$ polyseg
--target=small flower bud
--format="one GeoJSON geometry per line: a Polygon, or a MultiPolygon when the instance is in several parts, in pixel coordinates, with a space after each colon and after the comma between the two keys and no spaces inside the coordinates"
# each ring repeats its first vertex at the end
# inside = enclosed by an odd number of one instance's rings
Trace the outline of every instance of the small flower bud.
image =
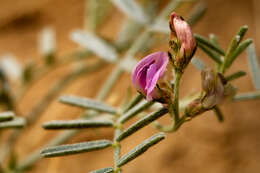
{"type": "Polygon", "coordinates": [[[146,96],[146,99],[150,101],[153,100],[162,100],[162,98],[167,96],[169,94],[164,94],[167,92],[164,87],[161,88],[160,86],[164,86],[162,83],[162,85],[158,82],[165,76],[166,68],[167,70],[168,58],[167,53],[163,52],[156,52],[149,55],[144,58],[138,63],[134,69],[132,76],[132,82],[137,91],[146,96]]]}
{"type": "Polygon", "coordinates": [[[170,46],[173,52],[173,60],[174,64],[177,69],[182,70],[187,66],[190,61],[196,50],[197,45],[190,26],[189,25],[183,18],[174,12],[173,12],[170,17],[170,25],[171,33],[170,46]]]}
{"type": "Polygon", "coordinates": [[[214,71],[210,69],[205,69],[207,70],[203,70],[201,74],[202,78],[202,86],[204,93],[205,91],[205,96],[202,101],[202,103],[203,107],[207,108],[211,108],[218,104],[220,102],[224,95],[224,86],[218,74],[214,71]]]}

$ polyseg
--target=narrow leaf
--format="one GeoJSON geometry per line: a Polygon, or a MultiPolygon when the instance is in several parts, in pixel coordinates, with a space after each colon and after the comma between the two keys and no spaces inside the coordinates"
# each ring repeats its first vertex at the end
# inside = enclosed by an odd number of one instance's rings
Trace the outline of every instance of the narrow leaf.
{"type": "Polygon", "coordinates": [[[198,43],[198,47],[202,50],[212,59],[217,63],[220,64],[222,64],[222,61],[220,55],[210,49],[204,45],[200,43],[198,43]]]}
{"type": "Polygon", "coordinates": [[[246,72],[242,71],[237,71],[239,72],[236,72],[224,78],[228,81],[231,81],[237,79],[246,75],[246,72]]]}
{"type": "Polygon", "coordinates": [[[60,97],[60,102],[71,105],[88,109],[91,109],[103,112],[112,113],[110,114],[115,114],[116,112],[116,110],[114,108],[107,105],[101,102],[99,102],[95,100],[93,100],[86,98],[74,96],[64,96],[60,97]]]}
{"type": "Polygon", "coordinates": [[[97,55],[101,58],[109,62],[116,62],[118,59],[118,55],[114,47],[110,45],[101,38],[91,33],[86,32],[86,31],[77,30],[73,32],[72,31],[71,38],[72,40],[79,44],[83,47],[91,51],[97,55]]]}
{"type": "Polygon", "coordinates": [[[124,123],[130,119],[134,116],[143,111],[152,105],[155,102],[150,102],[144,101],[140,103],[125,113],[121,116],[120,117],[118,120],[120,123],[124,123]]]}
{"type": "Polygon", "coordinates": [[[210,48],[215,51],[221,55],[223,55],[224,57],[225,53],[224,50],[218,46],[212,43],[206,38],[198,34],[194,34],[195,38],[197,42],[202,44],[210,48]]]}
{"type": "Polygon", "coordinates": [[[126,112],[131,109],[139,103],[143,98],[144,97],[140,94],[139,94],[131,101],[130,102],[127,106],[126,104],[126,107],[123,112],[125,113],[126,112]]]}
{"type": "Polygon", "coordinates": [[[114,169],[110,167],[108,168],[104,168],[97,170],[89,172],[91,173],[113,173],[114,171],[114,169]]]}
{"type": "Polygon", "coordinates": [[[201,2],[197,4],[193,9],[190,16],[187,20],[188,23],[192,26],[196,24],[202,17],[205,13],[207,8],[205,4],[206,3],[201,2]]]}
{"type": "Polygon", "coordinates": [[[209,35],[211,43],[215,44],[213,45],[219,46],[219,43],[215,34],[212,33],[209,35]]]}
{"type": "Polygon", "coordinates": [[[69,155],[92,151],[101,149],[106,148],[112,145],[111,141],[107,140],[99,140],[95,141],[87,142],[80,143],[63,145],[51,147],[45,149],[40,153],[45,157],[52,157],[69,155]]]}
{"type": "Polygon", "coordinates": [[[260,92],[251,92],[253,93],[248,93],[238,94],[232,99],[235,101],[242,101],[251,100],[260,99],[260,92]]]}
{"type": "Polygon", "coordinates": [[[224,73],[225,73],[225,72],[230,66],[233,61],[236,57],[234,59],[234,56],[232,61],[232,57],[237,48],[242,40],[248,28],[247,26],[242,26],[239,31],[238,34],[235,35],[231,41],[231,42],[226,53],[226,54],[223,65],[222,64],[221,72],[224,73]]]}
{"type": "Polygon", "coordinates": [[[83,128],[92,128],[105,127],[109,127],[113,126],[113,122],[112,121],[100,120],[89,120],[79,119],[81,120],[77,120],[61,121],[63,120],[58,121],[54,121],[48,122],[43,124],[43,128],[48,129],[73,129],[78,128],[76,129],[83,128]]]}
{"type": "Polygon", "coordinates": [[[143,24],[145,24],[149,22],[149,20],[147,16],[144,12],[142,8],[136,1],[137,0],[111,0],[113,4],[117,7],[130,18],[134,20],[143,24]]]}
{"type": "Polygon", "coordinates": [[[165,138],[165,134],[163,133],[159,133],[149,138],[136,147],[120,159],[118,163],[117,164],[118,167],[120,167],[131,161],[139,156],[148,150],[148,149],[156,144],[165,138]]]}
{"type": "Polygon", "coordinates": [[[254,44],[251,44],[248,48],[247,50],[249,66],[250,66],[251,72],[252,77],[254,85],[257,90],[260,90],[260,69],[258,59],[255,48],[254,44]]]}
{"type": "Polygon", "coordinates": [[[12,112],[2,112],[4,113],[0,113],[0,122],[12,120],[14,117],[14,113],[12,112]]]}
{"type": "Polygon", "coordinates": [[[142,128],[149,124],[155,120],[159,118],[167,113],[168,113],[168,109],[166,108],[161,108],[161,109],[146,116],[138,121],[134,124],[130,126],[130,127],[120,134],[116,140],[119,141],[123,140],[124,139],[137,131],[142,128]]]}
{"type": "Polygon", "coordinates": [[[196,57],[193,57],[191,61],[191,62],[196,68],[200,70],[200,71],[204,69],[205,66],[203,61],[200,59],[196,57]]]}
{"type": "Polygon", "coordinates": [[[20,128],[24,127],[25,123],[25,120],[22,118],[15,117],[13,120],[4,122],[0,122],[0,129],[7,128],[20,128]]]}
{"type": "Polygon", "coordinates": [[[229,59],[226,63],[226,68],[229,68],[235,60],[248,46],[253,42],[252,39],[248,39],[240,43],[238,47],[236,49],[232,54],[229,59]]]}
{"type": "Polygon", "coordinates": [[[219,122],[223,122],[224,121],[224,117],[222,112],[218,106],[215,106],[214,109],[213,109],[217,117],[219,122]]]}

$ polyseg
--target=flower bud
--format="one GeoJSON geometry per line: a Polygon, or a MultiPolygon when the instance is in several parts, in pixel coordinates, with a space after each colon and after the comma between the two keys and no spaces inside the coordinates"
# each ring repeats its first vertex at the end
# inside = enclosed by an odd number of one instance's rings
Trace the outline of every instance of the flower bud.
{"type": "Polygon", "coordinates": [[[203,107],[207,108],[211,108],[218,104],[220,102],[224,95],[224,84],[223,84],[221,79],[218,74],[214,71],[210,69],[206,69],[201,72],[202,79],[202,88],[205,93],[205,95],[202,101],[202,103],[203,107]]]}
{"type": "Polygon", "coordinates": [[[170,17],[170,25],[171,33],[170,46],[173,52],[173,58],[174,64],[176,68],[182,70],[187,66],[190,61],[196,50],[197,45],[190,26],[189,25],[183,18],[174,12],[173,12],[170,17]]]}
{"type": "Polygon", "coordinates": [[[144,58],[138,63],[134,69],[132,76],[132,82],[137,91],[146,96],[146,99],[150,101],[153,100],[160,100],[167,95],[165,90],[160,88],[159,80],[163,78],[167,69],[168,59],[167,53],[163,52],[156,52],[149,55],[144,58]]]}

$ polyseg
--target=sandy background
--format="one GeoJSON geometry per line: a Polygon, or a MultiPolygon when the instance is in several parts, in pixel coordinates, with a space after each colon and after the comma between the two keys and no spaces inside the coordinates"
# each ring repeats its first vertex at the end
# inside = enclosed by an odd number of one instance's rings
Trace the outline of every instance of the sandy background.
{"type": "MultiPolygon", "coordinates": [[[[233,103],[222,107],[225,114],[225,122],[219,125],[214,114],[210,112],[188,123],[177,133],[168,135],[167,139],[134,161],[124,167],[124,173],[159,173],[184,173],[188,172],[199,173],[231,173],[258,173],[260,169],[260,131],[260,101],[249,101],[247,102],[233,103]]],[[[76,45],[69,40],[68,34],[75,28],[82,28],[83,24],[84,6],[84,0],[42,0],[38,1],[30,0],[25,1],[19,0],[1,0],[0,5],[0,54],[11,52],[18,57],[19,62],[24,62],[28,59],[33,58],[40,59],[37,50],[37,42],[38,34],[44,26],[53,26],[57,31],[58,54],[64,54],[74,49],[76,45]]],[[[222,45],[226,48],[230,40],[241,25],[247,24],[249,28],[247,37],[253,37],[259,49],[259,31],[259,11],[260,3],[252,0],[207,0],[208,8],[207,14],[194,28],[194,32],[204,35],[215,33],[219,38],[222,45]]],[[[31,172],[40,173],[53,173],[86,172],[111,165],[113,161],[111,148],[99,151],[66,157],[40,160],[31,172]]],[[[39,126],[44,122],[55,119],[69,119],[74,118],[81,113],[79,109],[73,108],[60,104],[55,100],[32,128],[26,130],[17,143],[17,150],[21,159],[29,153],[43,144],[59,132],[45,131],[39,126]]],[[[64,76],[64,69],[57,69],[34,85],[32,89],[19,104],[20,115],[25,115],[44,94],[50,86],[58,78],[64,76]]],[[[93,97],[95,93],[111,68],[107,67],[96,74],[81,78],[76,82],[68,86],[61,94],[67,93],[93,97]]],[[[125,153],[142,141],[156,132],[152,127],[146,127],[123,142],[123,153],[125,153]]],[[[181,94],[183,95],[192,88],[199,88],[200,84],[199,73],[194,67],[190,67],[185,74],[182,84],[181,94]]],[[[96,131],[90,130],[84,130],[79,136],[71,139],[69,143],[102,138],[110,138],[111,130],[105,130],[96,131]]],[[[101,32],[107,35],[114,33],[119,24],[119,20],[124,17],[116,10],[105,24],[106,28],[101,32]]],[[[240,92],[255,90],[249,77],[244,77],[233,83],[240,86],[240,92]]],[[[245,53],[235,63],[230,73],[242,68],[249,73],[245,53]]],[[[125,75],[115,89],[124,89],[130,86],[129,76],[125,75]]],[[[111,94],[107,101],[114,105],[122,97],[121,92],[111,94]]],[[[207,62],[205,54],[198,53],[207,62]]]]}

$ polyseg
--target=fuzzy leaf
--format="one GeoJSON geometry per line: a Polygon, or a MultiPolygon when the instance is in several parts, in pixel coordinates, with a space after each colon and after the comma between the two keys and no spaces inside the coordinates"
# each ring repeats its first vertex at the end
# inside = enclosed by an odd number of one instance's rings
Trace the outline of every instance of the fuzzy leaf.
{"type": "Polygon", "coordinates": [[[114,47],[110,45],[101,38],[91,33],[86,32],[86,31],[77,30],[73,32],[72,31],[71,38],[72,40],[79,44],[83,47],[91,51],[97,55],[101,58],[109,62],[116,62],[118,59],[118,55],[114,47]]]}
{"type": "Polygon", "coordinates": [[[14,117],[14,113],[12,112],[2,112],[4,113],[0,113],[0,122],[12,120],[14,117]]]}
{"type": "Polygon", "coordinates": [[[137,0],[111,0],[113,4],[117,7],[130,18],[134,20],[143,24],[145,24],[149,22],[149,20],[147,16],[144,12],[142,8],[136,1],[137,0]]]}
{"type": "Polygon", "coordinates": [[[43,124],[43,128],[48,129],[73,129],[78,128],[76,129],[83,128],[92,128],[105,127],[109,127],[113,126],[113,122],[112,121],[100,120],[87,120],[81,119],[79,120],[71,120],[65,121],[61,120],[59,121],[51,121],[43,124]]]}
{"type": "Polygon", "coordinates": [[[246,75],[246,72],[242,71],[237,71],[239,72],[236,72],[224,78],[228,81],[231,81],[237,79],[246,75]]]}
{"type": "Polygon", "coordinates": [[[253,93],[248,93],[238,94],[232,99],[235,101],[244,101],[249,100],[260,99],[260,92],[251,92],[253,93]]]}
{"type": "Polygon", "coordinates": [[[86,98],[74,96],[64,96],[60,97],[60,102],[71,105],[88,109],[91,109],[103,112],[112,113],[110,114],[115,114],[116,112],[116,110],[114,108],[103,103],[95,100],[93,100],[86,98]]]}
{"type": "Polygon", "coordinates": [[[194,34],[194,36],[197,42],[208,47],[221,55],[225,55],[225,53],[223,49],[216,45],[212,43],[206,38],[198,34],[194,34]]]}
{"type": "Polygon", "coordinates": [[[104,168],[97,170],[89,172],[91,173],[113,173],[114,171],[114,169],[110,167],[108,168],[104,168]]]}
{"type": "Polygon", "coordinates": [[[98,141],[82,142],[83,143],[69,144],[63,145],[51,147],[45,149],[40,153],[45,157],[52,157],[69,155],[92,151],[101,149],[106,148],[112,145],[111,141],[107,140],[96,140],[98,141]]]}
{"type": "Polygon", "coordinates": [[[25,120],[22,118],[15,117],[13,120],[5,122],[0,122],[0,129],[7,128],[20,128],[24,127],[25,123],[25,120]]]}
{"type": "Polygon", "coordinates": [[[142,128],[149,124],[155,120],[159,118],[165,114],[168,113],[168,109],[166,108],[161,108],[161,109],[146,116],[138,121],[134,124],[132,125],[118,136],[116,140],[119,141],[123,140],[124,139],[137,131],[142,128]]]}
{"type": "Polygon", "coordinates": [[[260,69],[258,59],[255,48],[254,44],[251,44],[248,48],[247,50],[249,66],[250,66],[251,72],[252,77],[254,85],[257,90],[260,90],[260,69]]]}
{"type": "Polygon", "coordinates": [[[134,116],[143,111],[152,105],[155,102],[150,102],[144,101],[142,102],[131,109],[125,113],[121,116],[120,117],[118,120],[120,123],[123,123],[130,119],[134,116]]]}
{"type": "Polygon", "coordinates": [[[131,161],[139,156],[149,149],[151,147],[159,142],[165,138],[165,134],[163,133],[159,133],[149,138],[136,147],[120,159],[118,163],[117,164],[118,167],[120,167],[131,161]]]}
{"type": "Polygon", "coordinates": [[[203,61],[200,59],[196,57],[193,57],[191,61],[191,62],[196,68],[200,70],[200,71],[204,69],[205,66],[203,61]]]}

